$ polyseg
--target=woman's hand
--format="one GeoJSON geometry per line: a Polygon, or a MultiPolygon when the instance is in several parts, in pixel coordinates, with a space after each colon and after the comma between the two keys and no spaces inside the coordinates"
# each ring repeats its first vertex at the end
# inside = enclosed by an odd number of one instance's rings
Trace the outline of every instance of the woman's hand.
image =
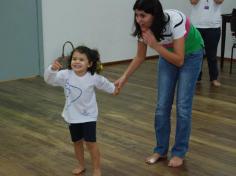
{"type": "Polygon", "coordinates": [[[146,31],[142,33],[142,38],[143,38],[145,43],[149,46],[154,49],[158,44],[159,46],[159,41],[158,43],[154,35],[150,29],[146,30],[146,31]]]}
{"type": "Polygon", "coordinates": [[[62,68],[62,66],[56,59],[52,64],[51,68],[53,71],[60,70],[58,69],[62,68]]]}
{"type": "Polygon", "coordinates": [[[178,67],[182,66],[184,62],[184,45],[185,40],[184,36],[177,39],[173,40],[173,49],[174,51],[172,52],[163,47],[161,43],[157,41],[154,35],[150,29],[148,29],[148,30],[142,33],[142,37],[147,45],[152,48],[156,51],[164,58],[171,63],[177,66],[178,67]]]}
{"type": "Polygon", "coordinates": [[[122,88],[127,81],[127,77],[124,75],[122,75],[119,79],[114,82],[116,83],[114,83],[116,87],[115,92],[114,94],[117,95],[119,94],[122,88]]]}

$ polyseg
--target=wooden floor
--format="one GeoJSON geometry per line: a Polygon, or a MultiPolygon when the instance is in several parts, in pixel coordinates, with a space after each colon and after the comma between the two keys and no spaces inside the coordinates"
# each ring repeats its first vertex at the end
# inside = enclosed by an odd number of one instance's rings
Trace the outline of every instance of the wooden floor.
{"type": "MultiPolygon", "coordinates": [[[[156,98],[156,60],[148,60],[142,66],[130,79],[128,83],[119,96],[115,97],[102,92],[97,92],[97,97],[99,105],[100,113],[97,136],[102,156],[102,166],[103,176],[236,176],[236,63],[234,63],[233,74],[229,76],[228,69],[228,62],[225,62],[224,72],[221,72],[220,79],[223,85],[219,88],[212,87],[208,80],[206,64],[204,66],[203,82],[197,88],[193,106],[192,134],[190,144],[190,148],[183,167],[176,169],[167,167],[167,161],[163,161],[153,165],[145,165],[144,158],[152,153],[155,143],[153,123],[156,98]]],[[[64,97],[62,89],[49,86],[45,84],[42,78],[38,77],[37,78],[25,79],[0,83],[0,176],[71,176],[71,171],[76,165],[72,144],[67,127],[60,115],[64,104],[64,97]]],[[[128,64],[117,64],[119,65],[106,66],[103,74],[113,80],[119,77],[128,64]]],[[[85,175],[91,176],[91,162],[88,154],[86,150],[86,164],[87,170],[85,175]]],[[[171,145],[173,144],[174,129],[175,123],[175,106],[173,106],[171,145]]]]}

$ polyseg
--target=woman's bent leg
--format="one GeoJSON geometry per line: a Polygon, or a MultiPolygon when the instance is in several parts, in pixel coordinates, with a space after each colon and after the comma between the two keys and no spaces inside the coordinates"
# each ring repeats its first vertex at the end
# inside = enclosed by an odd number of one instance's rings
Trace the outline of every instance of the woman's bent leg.
{"type": "Polygon", "coordinates": [[[164,156],[167,154],[169,146],[169,140],[171,127],[170,122],[170,117],[175,91],[176,82],[178,77],[178,72],[179,68],[174,65],[167,62],[164,58],[160,58],[159,60],[158,75],[158,93],[157,106],[155,114],[155,122],[156,142],[156,146],[154,150],[154,153],[158,153],[162,156],[164,156]]]}
{"type": "Polygon", "coordinates": [[[191,129],[192,104],[193,98],[195,91],[196,84],[201,67],[203,53],[201,49],[200,51],[190,54],[185,57],[185,61],[183,66],[181,68],[179,74],[176,103],[177,115],[176,134],[175,139],[175,143],[172,149],[172,156],[183,158],[188,150],[189,140],[191,129]]]}

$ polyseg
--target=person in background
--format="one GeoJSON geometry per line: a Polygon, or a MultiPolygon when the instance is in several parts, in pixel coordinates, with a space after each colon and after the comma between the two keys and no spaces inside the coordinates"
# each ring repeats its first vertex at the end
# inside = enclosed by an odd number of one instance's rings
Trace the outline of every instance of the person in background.
{"type": "Polygon", "coordinates": [[[137,37],[137,54],[123,74],[115,83],[118,93],[128,80],[129,77],[133,74],[144,61],[146,56],[147,47],[153,48],[159,55],[159,61],[157,77],[158,77],[157,86],[158,95],[155,116],[155,123],[156,143],[152,155],[146,158],[145,162],[148,164],[153,164],[162,158],[166,158],[169,150],[169,145],[171,126],[171,111],[174,98],[176,92],[177,123],[176,126],[175,143],[171,151],[171,158],[168,164],[171,167],[178,167],[182,165],[189,146],[189,140],[191,129],[192,103],[198,76],[200,72],[203,55],[203,49],[204,45],[199,31],[191,24],[189,19],[181,12],[177,10],[163,10],[161,3],[157,0],[136,0],[136,1],[133,7],[134,15],[134,26],[135,28],[133,36],[137,37]]]}
{"type": "MultiPolygon", "coordinates": [[[[205,47],[205,55],[207,59],[209,71],[209,74],[210,80],[213,86],[220,86],[221,84],[218,79],[219,74],[217,62],[217,47],[219,42],[221,31],[221,7],[224,0],[190,0],[191,5],[192,3],[191,15],[190,17],[193,24],[200,32],[204,41],[205,47]]],[[[198,82],[200,83],[202,75],[202,70],[198,78],[198,82]]]]}
{"type": "Polygon", "coordinates": [[[85,143],[90,154],[92,159],[93,169],[93,176],[101,176],[100,159],[100,154],[99,149],[97,145],[96,138],[96,124],[98,113],[98,109],[96,99],[95,88],[105,91],[111,94],[116,92],[114,84],[109,81],[104,77],[98,74],[100,68],[99,68],[100,59],[98,51],[89,48],[85,46],[79,46],[73,50],[69,60],[69,64],[68,68],[64,70],[59,69],[63,67],[56,59],[45,71],[44,78],[47,83],[54,86],[59,86],[63,87],[66,99],[65,105],[63,110],[62,115],[67,123],[68,123],[71,136],[71,138],[74,144],[74,148],[76,157],[79,162],[78,167],[73,170],[72,173],[77,175],[83,173],[85,170],[84,153],[84,149],[83,144],[85,143]]]}

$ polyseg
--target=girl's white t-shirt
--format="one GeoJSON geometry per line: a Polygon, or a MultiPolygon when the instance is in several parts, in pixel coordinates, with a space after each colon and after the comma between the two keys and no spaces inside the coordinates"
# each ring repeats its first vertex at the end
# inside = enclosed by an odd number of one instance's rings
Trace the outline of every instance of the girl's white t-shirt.
{"type": "Polygon", "coordinates": [[[102,90],[109,93],[113,93],[115,89],[114,84],[104,77],[95,73],[94,76],[89,72],[82,76],[76,75],[74,71],[69,69],[58,71],[53,71],[50,65],[45,71],[44,76],[44,80],[49,84],[55,86],[60,86],[64,88],[65,98],[66,99],[62,115],[66,122],[71,123],[81,123],[93,121],[96,121],[98,116],[98,110],[95,91],[95,88],[102,90]]]}
{"type": "Polygon", "coordinates": [[[213,1],[215,0],[200,0],[196,5],[192,5],[191,14],[190,16],[192,24],[196,27],[199,28],[219,28],[221,25],[221,8],[222,4],[217,4],[213,1]]]}

